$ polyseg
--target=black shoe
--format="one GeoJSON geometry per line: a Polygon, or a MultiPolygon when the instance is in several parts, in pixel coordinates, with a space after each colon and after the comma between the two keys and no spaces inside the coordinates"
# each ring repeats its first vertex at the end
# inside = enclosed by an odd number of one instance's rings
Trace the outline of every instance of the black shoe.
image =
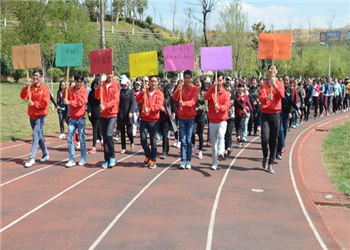
{"type": "Polygon", "coordinates": [[[264,157],[262,161],[262,166],[264,170],[267,170],[268,166],[267,168],[267,158],[264,157]]]}
{"type": "Polygon", "coordinates": [[[277,154],[276,158],[280,160],[282,159],[282,155],[281,154],[277,154]]]}
{"type": "Polygon", "coordinates": [[[219,162],[220,161],[223,161],[224,159],[224,155],[220,154],[218,157],[219,162]]]}
{"type": "Polygon", "coordinates": [[[257,132],[256,133],[255,131],[254,136],[257,136],[257,132]]]}

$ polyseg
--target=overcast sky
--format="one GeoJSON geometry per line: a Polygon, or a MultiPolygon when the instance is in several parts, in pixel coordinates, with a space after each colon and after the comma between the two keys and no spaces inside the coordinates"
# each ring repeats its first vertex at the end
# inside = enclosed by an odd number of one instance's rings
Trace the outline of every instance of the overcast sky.
{"type": "MultiPolygon", "coordinates": [[[[279,0],[241,0],[243,9],[248,15],[249,26],[260,21],[264,22],[269,30],[272,26],[274,29],[299,28],[308,28],[310,23],[312,28],[328,28],[331,22],[333,28],[343,27],[350,24],[350,0],[316,0],[279,0]]],[[[169,29],[173,28],[172,27],[173,8],[175,0],[148,0],[148,8],[144,16],[151,15],[155,23],[161,24],[169,29]]],[[[187,15],[188,8],[191,8],[194,16],[201,18],[201,0],[177,0],[177,11],[175,25],[177,29],[183,30],[187,15]]],[[[209,17],[209,27],[213,29],[220,19],[219,14],[232,0],[220,0],[214,11],[209,17]]],[[[199,22],[192,20],[195,27],[200,31],[202,27],[199,22]]]]}

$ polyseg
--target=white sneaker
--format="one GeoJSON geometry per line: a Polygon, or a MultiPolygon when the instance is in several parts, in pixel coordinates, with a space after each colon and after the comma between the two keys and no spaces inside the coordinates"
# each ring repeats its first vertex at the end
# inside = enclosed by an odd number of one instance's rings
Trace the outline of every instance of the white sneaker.
{"type": "Polygon", "coordinates": [[[97,138],[96,143],[100,143],[100,140],[98,139],[97,138]]]}
{"type": "Polygon", "coordinates": [[[85,161],[80,161],[79,164],[79,166],[84,166],[85,165],[85,161]]]}
{"type": "Polygon", "coordinates": [[[64,165],[68,168],[76,166],[76,162],[74,161],[69,161],[64,165]]]}
{"type": "Polygon", "coordinates": [[[63,132],[61,135],[60,133],[59,139],[64,139],[65,138],[65,134],[63,132]]]}
{"type": "Polygon", "coordinates": [[[191,169],[191,164],[186,164],[185,167],[187,169],[191,169]]]}
{"type": "Polygon", "coordinates": [[[178,140],[176,138],[173,145],[175,147],[177,147],[178,140]]]}
{"type": "Polygon", "coordinates": [[[42,162],[44,162],[49,159],[49,154],[48,154],[44,156],[39,160],[42,162]]]}
{"type": "Polygon", "coordinates": [[[218,166],[216,165],[212,165],[211,170],[217,170],[218,166]]]}
{"type": "Polygon", "coordinates": [[[180,148],[181,146],[181,142],[179,140],[177,143],[177,146],[175,147],[180,148]]]}
{"type": "Polygon", "coordinates": [[[81,146],[80,142],[77,142],[76,147],[76,149],[80,149],[81,147],[81,146]]]}
{"type": "Polygon", "coordinates": [[[181,164],[179,167],[179,169],[185,169],[185,164],[181,164]]]}
{"type": "Polygon", "coordinates": [[[29,168],[32,167],[35,162],[35,159],[31,159],[26,162],[25,163],[25,168],[29,168]]]}

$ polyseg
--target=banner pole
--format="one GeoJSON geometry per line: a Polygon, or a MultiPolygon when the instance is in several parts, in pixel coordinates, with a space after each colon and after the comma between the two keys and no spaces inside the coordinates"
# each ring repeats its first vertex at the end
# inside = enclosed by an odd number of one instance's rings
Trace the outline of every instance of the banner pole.
{"type": "MultiPolygon", "coordinates": [[[[273,82],[270,89],[270,93],[272,96],[273,92],[273,85],[274,87],[273,82]]],[[[274,66],[274,59],[272,59],[272,66],[274,66]]]]}
{"type": "Polygon", "coordinates": [[[144,97],[144,108],[146,114],[147,100],[147,88],[145,80],[145,78],[143,78],[143,85],[146,91],[145,90],[144,97]]]}
{"type": "Polygon", "coordinates": [[[103,105],[103,87],[102,74],[100,74],[100,80],[101,84],[100,89],[100,104],[103,105]]]}
{"type": "Polygon", "coordinates": [[[215,73],[215,79],[217,83],[215,86],[215,102],[217,102],[218,96],[217,89],[218,79],[217,74],[217,70],[215,73]]]}
{"type": "MultiPolygon", "coordinates": [[[[182,96],[182,87],[184,86],[181,86],[181,90],[179,90],[179,100],[182,101],[183,101],[182,96]]],[[[182,106],[180,106],[180,110],[182,110],[182,106]]],[[[181,80],[180,83],[181,85],[181,80]]],[[[180,74],[181,76],[181,73],[180,74]]]]}
{"type": "MultiPolygon", "coordinates": [[[[28,93],[28,100],[31,101],[31,86],[29,85],[27,89],[28,93]]],[[[27,68],[26,71],[26,78],[28,82],[30,81],[29,74],[29,72],[27,68]]]]}
{"type": "Polygon", "coordinates": [[[69,77],[70,67],[67,67],[66,82],[67,86],[65,90],[65,99],[68,100],[68,95],[69,81],[69,77]]]}

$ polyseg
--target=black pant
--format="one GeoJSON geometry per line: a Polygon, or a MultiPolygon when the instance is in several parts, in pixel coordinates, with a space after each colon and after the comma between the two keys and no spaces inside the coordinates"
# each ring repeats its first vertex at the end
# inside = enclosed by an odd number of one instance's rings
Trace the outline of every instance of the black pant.
{"type": "Polygon", "coordinates": [[[225,149],[227,149],[231,147],[232,143],[232,134],[234,127],[235,119],[233,118],[231,118],[227,120],[227,128],[225,134],[225,149]]]}
{"type": "Polygon", "coordinates": [[[118,117],[112,117],[108,118],[101,118],[101,122],[103,138],[104,142],[104,157],[105,161],[109,161],[111,157],[112,158],[115,158],[114,144],[113,139],[113,132],[117,118],[118,117]]]}
{"type": "Polygon", "coordinates": [[[64,124],[66,117],[66,111],[58,111],[59,120],[60,130],[61,133],[64,133],[64,124]]]}
{"type": "Polygon", "coordinates": [[[313,97],[313,102],[314,114],[314,118],[316,118],[318,113],[318,105],[319,107],[318,97],[313,97]]]}
{"type": "Polygon", "coordinates": [[[322,115],[323,113],[324,106],[323,101],[323,97],[324,96],[320,95],[319,100],[319,114],[322,115]]]}
{"type": "Polygon", "coordinates": [[[158,130],[158,121],[153,122],[149,122],[142,120],[141,119],[140,128],[141,140],[141,144],[147,158],[151,160],[156,161],[157,153],[156,134],[158,130]],[[150,136],[150,144],[151,148],[150,150],[147,140],[147,136],[149,132],[150,136]]]}
{"type": "Polygon", "coordinates": [[[102,139],[101,136],[101,118],[97,117],[99,118],[89,117],[89,119],[93,127],[93,147],[96,147],[96,143],[97,139],[101,140],[102,139]]]}
{"type": "Polygon", "coordinates": [[[269,156],[269,164],[273,164],[276,154],[277,150],[277,146],[279,134],[280,126],[280,115],[279,113],[275,114],[270,114],[262,113],[261,139],[261,144],[263,153],[263,157],[266,158],[269,156]],[[269,155],[269,151],[270,149],[270,153],[269,155]]]}
{"type": "Polygon", "coordinates": [[[308,121],[311,107],[311,102],[306,102],[305,105],[305,120],[308,121]]]}
{"type": "Polygon", "coordinates": [[[241,139],[243,138],[243,134],[244,130],[245,122],[246,115],[241,115],[243,116],[236,116],[234,120],[236,129],[236,137],[239,137],[241,139]]]}
{"type": "Polygon", "coordinates": [[[121,143],[122,149],[126,149],[126,139],[125,132],[127,132],[127,133],[130,143],[134,143],[132,131],[132,124],[129,124],[123,120],[117,120],[118,124],[117,126],[120,131],[121,135],[121,143]],[[126,131],[125,130],[126,127],[126,131]]]}
{"type": "Polygon", "coordinates": [[[170,129],[171,124],[170,121],[170,117],[159,122],[159,130],[162,136],[162,149],[163,154],[168,154],[169,152],[169,142],[168,133],[170,129]]]}
{"type": "Polygon", "coordinates": [[[195,142],[195,134],[197,133],[198,135],[199,141],[199,145],[198,149],[201,151],[203,150],[204,136],[205,118],[203,114],[201,117],[195,119],[194,121],[194,125],[192,133],[192,143],[194,146],[195,142]]]}

